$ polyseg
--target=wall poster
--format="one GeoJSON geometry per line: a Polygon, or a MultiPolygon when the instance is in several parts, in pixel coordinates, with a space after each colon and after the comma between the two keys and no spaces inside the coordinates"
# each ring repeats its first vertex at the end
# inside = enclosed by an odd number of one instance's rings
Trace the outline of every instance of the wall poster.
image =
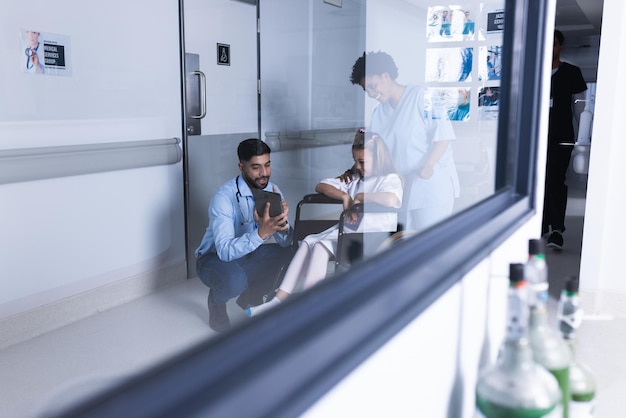
{"type": "Polygon", "coordinates": [[[20,65],[23,73],[42,75],[53,75],[70,76],[72,71],[70,56],[70,40],[68,36],[41,32],[36,30],[20,30],[21,45],[20,52],[20,65]]]}
{"type": "Polygon", "coordinates": [[[426,89],[425,98],[425,109],[433,114],[435,118],[444,119],[448,119],[452,121],[465,121],[469,120],[471,93],[471,89],[465,87],[441,88],[435,87],[426,89]]]}
{"type": "Polygon", "coordinates": [[[495,121],[498,117],[502,54],[502,37],[505,21],[505,16],[500,2],[466,2],[454,4],[441,4],[428,7],[426,15],[426,40],[429,46],[426,50],[424,60],[425,64],[426,102],[436,116],[458,122],[467,122],[471,120],[495,121]]]}

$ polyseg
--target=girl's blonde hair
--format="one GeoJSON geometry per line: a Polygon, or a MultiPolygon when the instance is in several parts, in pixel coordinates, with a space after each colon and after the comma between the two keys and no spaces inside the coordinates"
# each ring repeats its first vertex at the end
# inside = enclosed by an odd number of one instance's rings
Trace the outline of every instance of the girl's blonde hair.
{"type": "Polygon", "coordinates": [[[367,149],[371,153],[373,160],[372,171],[371,175],[382,176],[394,173],[397,173],[397,171],[389,150],[385,143],[377,133],[366,131],[362,127],[356,134],[352,146],[352,151],[367,149]]]}

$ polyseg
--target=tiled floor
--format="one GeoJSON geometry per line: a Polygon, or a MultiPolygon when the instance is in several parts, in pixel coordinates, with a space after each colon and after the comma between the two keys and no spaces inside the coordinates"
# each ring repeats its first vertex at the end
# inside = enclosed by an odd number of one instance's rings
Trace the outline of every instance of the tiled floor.
{"type": "Polygon", "coordinates": [[[626,343],[626,319],[617,319],[600,317],[598,318],[588,318],[582,325],[579,333],[578,356],[579,360],[586,364],[595,374],[597,387],[596,406],[595,418],[616,418],[624,416],[624,396],[626,392],[626,364],[624,360],[623,348],[626,343]]]}
{"type": "MultiPolygon", "coordinates": [[[[595,418],[615,418],[624,416],[622,402],[626,389],[626,364],[623,360],[623,347],[626,343],[626,318],[615,318],[608,312],[597,315],[586,315],[578,333],[578,359],[587,365],[595,373],[597,388],[595,418]]],[[[570,184],[564,239],[565,243],[562,251],[547,250],[546,255],[549,272],[550,311],[553,317],[556,313],[557,301],[567,278],[579,274],[584,216],[585,194],[583,179],[576,183],[570,184]]]]}
{"type": "MultiPolygon", "coordinates": [[[[577,358],[588,366],[596,375],[597,391],[595,418],[615,418],[623,416],[622,396],[626,393],[626,364],[623,360],[623,348],[626,343],[626,319],[612,317],[609,312],[598,315],[586,315],[577,335],[578,347],[577,358]]],[[[558,298],[567,277],[578,274],[580,266],[580,251],[582,240],[583,216],[567,216],[566,221],[565,244],[562,252],[548,251],[546,255],[549,271],[550,281],[551,313],[554,319],[558,298]]]]}
{"type": "MultiPolygon", "coordinates": [[[[192,279],[141,299],[63,328],[51,333],[0,351],[0,418],[45,417],[51,411],[90,393],[138,372],[155,362],[199,342],[213,334],[209,327],[206,305],[207,288],[197,279],[192,279]]],[[[623,347],[626,343],[626,319],[615,319],[607,315],[586,318],[579,332],[579,358],[589,365],[596,375],[598,387],[596,418],[613,418],[622,416],[622,397],[626,392],[626,364],[623,360],[623,347]]],[[[567,219],[566,244],[562,252],[548,252],[547,256],[550,272],[552,313],[565,276],[578,274],[583,218],[579,208],[585,208],[583,203],[572,201],[567,219]]],[[[234,303],[228,308],[233,323],[248,320],[234,303]]]]}
{"type": "MultiPolygon", "coordinates": [[[[81,394],[87,394],[125,378],[193,345],[214,334],[208,326],[208,315],[206,304],[208,289],[196,278],[182,283],[62,328],[45,335],[0,351],[0,418],[46,417],[45,411],[51,411],[73,401],[81,394]]],[[[244,313],[234,304],[228,308],[232,323],[247,320],[244,313]]]]}

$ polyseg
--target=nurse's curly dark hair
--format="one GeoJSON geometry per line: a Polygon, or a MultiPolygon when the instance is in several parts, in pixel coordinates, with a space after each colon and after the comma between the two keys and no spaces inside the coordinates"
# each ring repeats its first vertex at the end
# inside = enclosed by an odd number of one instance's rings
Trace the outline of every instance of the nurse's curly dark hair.
{"type": "Polygon", "coordinates": [[[398,75],[398,69],[392,57],[388,54],[381,51],[365,53],[356,60],[352,68],[352,72],[350,78],[352,84],[360,84],[366,75],[381,75],[384,73],[388,73],[391,78],[395,80],[398,75]]]}

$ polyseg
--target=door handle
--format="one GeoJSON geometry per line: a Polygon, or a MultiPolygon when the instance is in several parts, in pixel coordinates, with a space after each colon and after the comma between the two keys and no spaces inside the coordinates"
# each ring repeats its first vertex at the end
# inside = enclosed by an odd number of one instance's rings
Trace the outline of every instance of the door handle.
{"type": "Polygon", "coordinates": [[[204,73],[198,70],[190,72],[193,75],[198,75],[200,82],[200,115],[190,115],[191,118],[196,119],[203,119],[206,115],[206,77],[204,73]]]}

